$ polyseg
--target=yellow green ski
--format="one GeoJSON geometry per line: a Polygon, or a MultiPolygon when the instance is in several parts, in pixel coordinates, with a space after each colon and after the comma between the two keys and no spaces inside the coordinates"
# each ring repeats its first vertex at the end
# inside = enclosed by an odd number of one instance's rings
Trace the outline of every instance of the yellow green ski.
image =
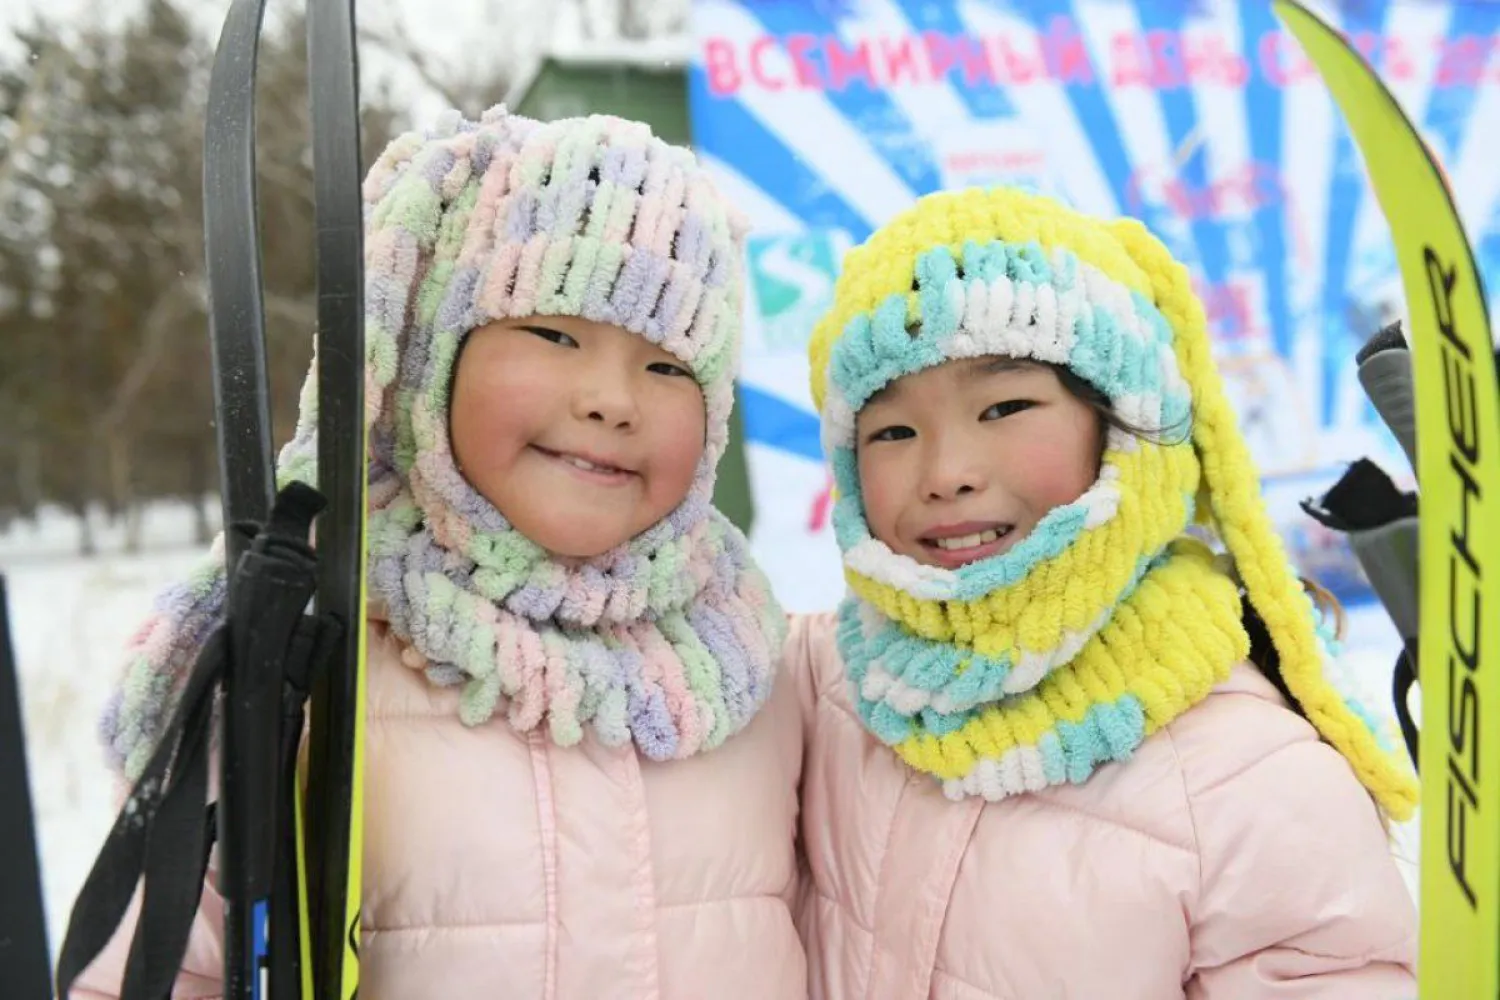
{"type": "Polygon", "coordinates": [[[1415,376],[1420,514],[1420,644],[1422,804],[1420,997],[1424,1000],[1476,1000],[1500,997],[1500,400],[1492,336],[1480,278],[1440,164],[1381,81],[1343,37],[1296,2],[1275,0],[1276,13],[1303,45],[1348,121],[1392,233],[1405,289],[1415,376]]]}

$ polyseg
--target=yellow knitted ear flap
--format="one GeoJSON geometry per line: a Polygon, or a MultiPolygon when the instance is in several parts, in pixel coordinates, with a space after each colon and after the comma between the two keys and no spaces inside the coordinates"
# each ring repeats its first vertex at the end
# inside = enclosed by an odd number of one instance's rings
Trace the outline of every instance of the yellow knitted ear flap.
{"type": "Polygon", "coordinates": [[[1279,655],[1285,683],[1321,736],[1347,759],[1366,788],[1395,820],[1407,820],[1417,806],[1418,786],[1410,766],[1378,743],[1374,734],[1327,679],[1310,599],[1298,582],[1261,496],[1259,478],[1212,359],[1203,306],[1191,289],[1187,271],[1138,221],[1125,219],[1109,223],[1110,230],[1150,279],[1155,304],[1171,325],[1179,368],[1192,393],[1194,438],[1211,507],[1212,520],[1236,564],[1250,601],[1260,615],[1279,655]]]}

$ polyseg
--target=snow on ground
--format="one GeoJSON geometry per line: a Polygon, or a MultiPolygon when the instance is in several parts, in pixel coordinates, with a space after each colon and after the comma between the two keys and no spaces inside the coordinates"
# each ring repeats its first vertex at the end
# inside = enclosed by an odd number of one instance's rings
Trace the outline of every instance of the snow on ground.
{"type": "Polygon", "coordinates": [[[56,954],[72,903],[114,818],[114,790],[96,735],[96,723],[116,674],[125,640],[144,618],[156,593],[190,569],[201,554],[192,543],[191,517],[184,507],[161,507],[148,515],[142,555],[125,555],[118,531],[101,531],[99,555],[88,559],[77,556],[77,526],[70,518],[49,514],[38,524],[15,526],[0,537],[0,569],[7,577],[14,644],[19,667],[33,801],[36,810],[50,945],[56,954]]]}
{"type": "MultiPolygon", "coordinates": [[[[100,526],[100,554],[89,559],[77,556],[77,525],[69,518],[55,514],[0,534],[0,569],[9,580],[12,624],[21,678],[23,708],[34,799],[37,809],[51,947],[58,949],[71,905],[114,818],[114,790],[97,741],[96,722],[120,664],[119,652],[147,612],[156,592],[188,571],[202,554],[192,542],[192,517],[186,507],[167,505],[151,510],[145,525],[143,553],[123,553],[119,530],[100,526]]],[[[1352,610],[1347,664],[1361,695],[1372,705],[1388,706],[1389,672],[1397,645],[1394,632],[1379,607],[1352,610]]],[[[1409,884],[1416,883],[1416,823],[1396,828],[1394,850],[1409,884]]],[[[807,552],[777,554],[762,538],[755,548],[767,566],[795,567],[807,552]]]]}

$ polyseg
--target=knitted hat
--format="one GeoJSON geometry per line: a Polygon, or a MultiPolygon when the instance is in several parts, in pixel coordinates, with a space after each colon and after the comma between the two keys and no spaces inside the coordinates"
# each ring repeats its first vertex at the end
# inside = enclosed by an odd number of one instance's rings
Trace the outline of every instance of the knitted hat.
{"type": "MultiPolygon", "coordinates": [[[[1032,689],[1089,643],[1197,516],[1222,539],[1280,657],[1282,676],[1307,716],[1390,813],[1402,819],[1414,809],[1417,791],[1409,768],[1328,680],[1315,610],[1290,565],[1261,497],[1260,482],[1214,366],[1202,306],[1191,290],[1188,273],[1138,221],[1093,219],[1040,196],[999,189],[933,194],[888,224],[847,256],[830,311],[815,328],[810,347],[812,387],[839,493],[833,520],[852,592],[864,608],[845,621],[847,635],[870,659],[857,668],[866,723],[912,762],[948,779],[978,781],[975,760],[988,756],[1021,767],[1053,767],[1031,722],[961,736],[972,710],[1032,689]],[[1099,480],[1075,502],[1056,508],[1009,550],[953,571],[927,566],[894,552],[871,535],[865,518],[856,453],[855,417],[871,396],[896,379],[949,361],[998,354],[1063,366],[1105,395],[1116,414],[1146,433],[1145,441],[1111,428],[1099,480]],[[900,633],[876,638],[871,614],[901,624],[900,633]],[[1004,748],[1041,747],[1017,764],[1004,748]]],[[[1092,761],[1120,755],[1213,684],[1205,674],[1195,693],[1176,689],[1178,680],[1135,683],[1118,661],[1088,680],[1101,688],[1069,704],[1067,692],[1046,692],[1057,704],[1048,734],[1092,761]],[[1101,697],[1112,715],[1099,717],[1101,697]]],[[[1248,648],[1235,622],[1235,648],[1248,648]]]]}
{"type": "MultiPolygon", "coordinates": [[[[364,184],[369,586],[396,634],[406,642],[404,659],[439,685],[462,685],[459,713],[467,724],[479,725],[501,710],[522,731],[545,724],[559,745],[576,744],[588,724],[607,746],[632,741],[653,760],[677,758],[714,748],[746,725],[769,695],[786,623],[740,532],[711,506],[715,468],[727,442],[740,335],[740,270],[745,224],[713,188],[691,153],[655,138],[645,124],[599,116],[543,124],[496,108],[474,123],[452,113],[435,129],[396,138],[372,167],[364,184]],[[469,332],[496,320],[537,315],[580,317],[636,333],[679,359],[702,387],[707,417],[705,451],[685,500],[639,536],[581,564],[563,563],[518,531],[458,470],[449,436],[449,404],[456,359],[469,332]]],[[[131,644],[125,679],[104,720],[105,738],[128,775],[145,763],[195,656],[220,617],[225,594],[221,548],[203,568],[164,596],[131,644]]],[[[278,458],[278,482],[317,482],[316,364],[304,384],[296,434],[278,458]]]]}
{"type": "MultiPolygon", "coordinates": [[[[476,124],[451,113],[432,132],[403,134],[385,150],[365,179],[367,349],[374,381],[367,398],[375,458],[419,479],[428,516],[446,517],[445,505],[473,505],[472,490],[457,472],[447,435],[447,406],[454,365],[464,336],[492,321],[535,315],[562,315],[620,326],[670,353],[686,365],[705,392],[707,444],[686,506],[699,517],[712,495],[715,470],[726,445],[742,324],[737,281],[747,223],[716,191],[690,151],[661,141],[642,123],[606,116],[542,123],[494,108],[476,124]],[[443,453],[444,460],[413,467],[415,451],[443,453]]],[[[312,480],[317,412],[310,373],[295,439],[281,455],[280,478],[312,480]]]]}

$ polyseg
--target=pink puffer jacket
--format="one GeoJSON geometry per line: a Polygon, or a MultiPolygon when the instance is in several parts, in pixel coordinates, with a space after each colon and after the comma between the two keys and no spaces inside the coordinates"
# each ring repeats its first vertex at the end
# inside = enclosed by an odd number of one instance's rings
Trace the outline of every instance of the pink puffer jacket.
{"type": "MultiPolygon", "coordinates": [[[[457,691],[436,689],[399,661],[399,642],[378,622],[370,632],[361,999],[410,1000],[498,997],[514,1000],[804,1000],[807,964],[793,919],[800,879],[795,847],[807,686],[782,673],[767,705],[747,729],[701,757],[661,765],[590,741],[562,750],[541,734],[519,735],[501,719],[470,729],[456,717],[457,691]]],[[[213,998],[220,996],[222,903],[209,888],[174,997],[213,998]]],[[[87,973],[73,995],[88,1000],[117,996],[128,942],[123,934],[87,973]]]]}
{"type": "Polygon", "coordinates": [[[811,671],[818,696],[804,779],[803,830],[814,883],[802,916],[815,1000],[1115,1000],[1303,998],[1414,998],[1415,909],[1393,861],[1375,807],[1347,766],[1250,666],[1241,668],[1207,700],[1146,742],[1129,762],[1102,768],[1089,782],[993,803],[948,801],[934,780],[913,772],[860,726],[848,697],[830,616],[798,621],[788,644],[788,669],[811,671]]]}

